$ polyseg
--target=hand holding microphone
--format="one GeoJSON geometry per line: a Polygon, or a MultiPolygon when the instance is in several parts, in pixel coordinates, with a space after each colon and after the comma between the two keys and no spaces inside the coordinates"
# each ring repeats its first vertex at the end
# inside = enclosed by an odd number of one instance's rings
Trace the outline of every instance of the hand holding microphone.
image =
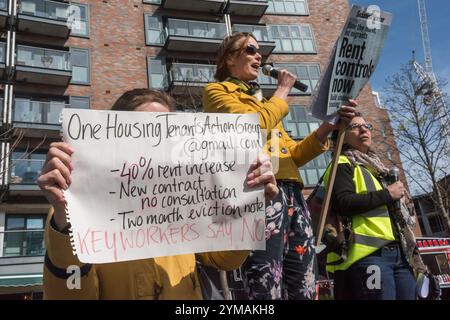
{"type": "Polygon", "coordinates": [[[390,185],[387,188],[393,200],[395,200],[394,206],[396,210],[400,210],[400,202],[399,200],[405,195],[406,191],[406,190],[402,182],[399,181],[399,169],[395,167],[392,167],[389,171],[389,181],[390,185]]]}

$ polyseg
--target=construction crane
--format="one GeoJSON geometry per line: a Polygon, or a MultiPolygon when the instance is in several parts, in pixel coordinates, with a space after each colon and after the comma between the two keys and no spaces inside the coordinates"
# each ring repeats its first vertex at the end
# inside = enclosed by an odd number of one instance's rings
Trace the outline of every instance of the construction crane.
{"type": "Polygon", "coordinates": [[[449,112],[443,97],[443,93],[438,84],[436,78],[433,68],[429,33],[428,26],[427,12],[426,11],[425,0],[418,0],[418,5],[421,29],[423,49],[424,49],[424,67],[418,63],[414,58],[412,62],[416,72],[422,82],[422,88],[421,92],[423,96],[423,102],[427,105],[435,104],[438,114],[444,130],[444,134],[446,137],[446,148],[450,153],[450,143],[449,112]]]}

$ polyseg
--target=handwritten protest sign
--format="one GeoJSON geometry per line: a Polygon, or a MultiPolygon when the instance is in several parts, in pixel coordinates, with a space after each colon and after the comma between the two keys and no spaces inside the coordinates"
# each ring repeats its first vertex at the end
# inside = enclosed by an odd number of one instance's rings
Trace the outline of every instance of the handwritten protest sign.
{"type": "Polygon", "coordinates": [[[263,143],[257,115],[123,112],[65,109],[62,114],[63,139],[74,148],[72,180],[71,186],[65,193],[68,205],[68,217],[72,226],[71,235],[74,252],[82,263],[104,263],[207,251],[257,249],[265,249],[264,191],[262,187],[249,190],[244,182],[250,165],[261,151],[263,143]]]}
{"type": "Polygon", "coordinates": [[[311,111],[312,115],[317,118],[332,123],[337,122],[336,112],[342,105],[350,99],[355,99],[366,84],[373,73],[379,61],[384,44],[392,19],[392,14],[382,11],[376,6],[371,6],[367,8],[353,5],[351,9],[349,16],[331,56],[330,62],[323,74],[319,86],[314,93],[311,111]]]}

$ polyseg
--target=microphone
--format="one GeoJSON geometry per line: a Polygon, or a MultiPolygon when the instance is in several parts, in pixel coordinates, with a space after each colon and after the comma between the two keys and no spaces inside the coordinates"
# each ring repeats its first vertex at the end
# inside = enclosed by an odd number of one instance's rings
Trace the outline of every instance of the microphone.
{"type": "MultiPolygon", "coordinates": [[[[392,184],[399,181],[400,180],[399,173],[399,169],[396,167],[394,166],[390,168],[389,173],[389,183],[392,184]]],[[[401,210],[400,209],[400,200],[396,200],[394,203],[394,209],[397,211],[401,210]]]]}
{"type": "MultiPolygon", "coordinates": [[[[268,64],[267,64],[262,67],[262,71],[264,75],[272,77],[276,79],[278,79],[278,70],[272,66],[268,64]]],[[[297,80],[294,84],[294,86],[293,87],[303,92],[307,92],[309,86],[297,80]]]]}

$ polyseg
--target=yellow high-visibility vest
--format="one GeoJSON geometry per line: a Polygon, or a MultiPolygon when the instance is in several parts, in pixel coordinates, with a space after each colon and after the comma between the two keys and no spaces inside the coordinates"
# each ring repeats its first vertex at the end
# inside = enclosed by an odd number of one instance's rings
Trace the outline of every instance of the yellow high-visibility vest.
{"type": "MultiPolygon", "coordinates": [[[[330,252],[327,256],[327,265],[326,270],[329,272],[348,269],[352,264],[376,251],[380,248],[393,241],[395,238],[388,210],[387,205],[382,206],[360,214],[353,215],[351,218],[351,229],[353,234],[349,246],[346,260],[344,260],[338,255],[330,252]]],[[[369,192],[382,190],[383,188],[379,181],[365,167],[355,164],[353,172],[353,181],[355,185],[356,194],[364,194],[369,192]]],[[[340,155],[338,164],[352,164],[346,156],[340,155]]],[[[324,181],[327,186],[331,167],[329,167],[324,176],[324,181]]]]}

